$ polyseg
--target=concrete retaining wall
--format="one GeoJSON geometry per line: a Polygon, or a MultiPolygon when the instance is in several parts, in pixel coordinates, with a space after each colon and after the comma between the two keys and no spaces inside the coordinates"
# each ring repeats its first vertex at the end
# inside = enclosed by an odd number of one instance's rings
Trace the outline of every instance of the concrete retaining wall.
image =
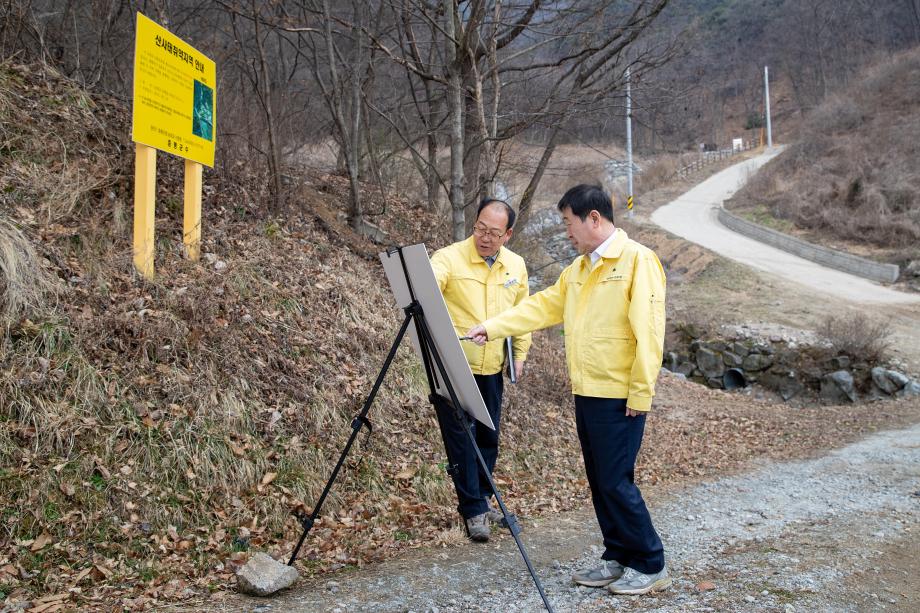
{"type": "Polygon", "coordinates": [[[770,245],[808,260],[839,270],[878,282],[892,283],[897,280],[899,273],[899,266],[892,264],[883,264],[853,255],[808,243],[799,239],[759,225],[736,216],[720,207],[718,211],[718,218],[721,223],[734,231],[753,239],[770,245]]]}

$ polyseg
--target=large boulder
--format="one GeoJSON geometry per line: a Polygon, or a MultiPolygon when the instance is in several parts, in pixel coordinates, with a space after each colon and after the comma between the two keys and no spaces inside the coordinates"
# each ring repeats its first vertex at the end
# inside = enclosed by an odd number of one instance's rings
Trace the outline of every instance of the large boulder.
{"type": "Polygon", "coordinates": [[[871,369],[871,378],[875,386],[888,395],[893,395],[906,386],[911,381],[907,376],[899,372],[879,367],[875,367],[871,369]]]}
{"type": "Polygon", "coordinates": [[[705,378],[709,379],[722,377],[725,367],[722,358],[718,353],[704,347],[700,347],[696,353],[696,362],[698,367],[705,378]]]}
{"type": "Polygon", "coordinates": [[[679,363],[675,372],[684,376],[684,377],[688,377],[692,375],[695,369],[695,363],[688,361],[684,361],[679,363]]]}
{"type": "Polygon", "coordinates": [[[848,371],[840,370],[826,375],[821,379],[820,390],[819,394],[822,399],[835,403],[846,402],[855,402],[856,396],[854,381],[853,377],[848,371]]]}
{"type": "Polygon", "coordinates": [[[917,381],[911,380],[897,393],[897,397],[920,396],[920,385],[917,381]]]}
{"type": "Polygon", "coordinates": [[[783,369],[764,373],[760,380],[761,384],[779,393],[783,400],[787,401],[803,391],[804,386],[797,376],[795,371],[790,369],[783,369]]]}
{"type": "Polygon", "coordinates": [[[730,368],[741,368],[743,364],[743,357],[731,351],[724,351],[722,354],[723,361],[726,366],[730,368]]]}
{"type": "Polygon", "coordinates": [[[760,371],[769,368],[773,363],[773,357],[770,355],[758,353],[754,353],[744,358],[742,366],[745,371],[760,371]]]}
{"type": "Polygon", "coordinates": [[[731,351],[735,354],[741,356],[742,358],[747,356],[750,352],[750,347],[738,341],[732,343],[731,347],[731,351]]]}
{"type": "Polygon", "coordinates": [[[904,277],[920,277],[920,259],[916,260],[913,260],[907,264],[902,273],[904,277]]]}

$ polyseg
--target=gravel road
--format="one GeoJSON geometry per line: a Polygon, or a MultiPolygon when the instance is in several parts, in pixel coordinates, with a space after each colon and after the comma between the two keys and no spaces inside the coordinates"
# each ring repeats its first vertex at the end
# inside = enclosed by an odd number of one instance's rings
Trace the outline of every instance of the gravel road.
{"type": "MultiPolygon", "coordinates": [[[[782,462],[759,460],[744,473],[676,488],[646,487],[642,488],[665,545],[674,586],[657,596],[616,597],[603,590],[574,586],[569,579],[574,569],[597,562],[600,552],[599,531],[591,509],[540,519],[523,518],[525,546],[556,612],[633,611],[680,611],[757,612],[920,611],[920,424],[906,429],[881,432],[856,443],[809,460],[782,462]]],[[[210,603],[210,610],[268,612],[532,612],[544,608],[515,544],[507,532],[495,532],[489,544],[466,543],[452,548],[424,548],[375,566],[343,571],[331,576],[301,580],[293,589],[269,599],[255,599],[232,593],[210,603]]],[[[918,299],[798,258],[728,231],[717,222],[712,208],[737,189],[747,176],[771,157],[771,153],[724,170],[653,214],[653,220],[664,228],[726,256],[829,294],[859,303],[896,302],[918,299]]],[[[853,410],[891,410],[869,404],[853,410]]]]}
{"type": "MultiPolygon", "coordinates": [[[[666,492],[647,488],[650,510],[664,541],[674,586],[658,596],[615,597],[603,590],[573,586],[569,579],[573,570],[599,557],[599,532],[590,511],[525,524],[524,541],[553,606],[558,612],[623,610],[638,611],[920,611],[920,424],[907,429],[882,432],[818,458],[784,463],[762,462],[749,472],[666,492]]],[[[401,559],[323,579],[303,581],[292,590],[265,601],[236,595],[219,605],[224,610],[313,612],[390,611],[397,612],[540,611],[542,604],[511,537],[502,532],[485,545],[470,544],[446,550],[426,549],[401,559]]]]}
{"type": "Polygon", "coordinates": [[[825,267],[741,235],[726,228],[717,220],[717,210],[723,201],[735,193],[755,171],[780,152],[778,147],[759,156],[732,166],[715,174],[671,202],[654,211],[650,219],[663,229],[738,262],[769,273],[774,274],[836,297],[859,303],[920,303],[920,295],[902,293],[853,275],[825,267]]]}

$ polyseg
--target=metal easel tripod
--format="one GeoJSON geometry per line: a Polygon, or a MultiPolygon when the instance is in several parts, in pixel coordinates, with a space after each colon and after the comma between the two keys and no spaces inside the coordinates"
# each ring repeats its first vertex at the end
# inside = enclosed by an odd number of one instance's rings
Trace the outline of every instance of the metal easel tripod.
{"type": "MultiPolygon", "coordinates": [[[[458,399],[433,339],[421,306],[415,296],[406,273],[412,300],[404,309],[405,316],[395,339],[361,411],[352,421],[352,432],[329,479],[310,515],[300,512],[294,513],[304,529],[287,565],[292,566],[328,495],[333,483],[362,427],[366,426],[371,434],[372,427],[367,415],[395,355],[410,325],[414,323],[418,342],[420,347],[430,392],[429,401],[444,407],[448,402],[455,418],[459,421],[470,440],[479,464],[487,478],[504,517],[504,522],[513,537],[547,611],[553,613],[553,609],[547,598],[542,585],[528,557],[520,536],[520,529],[515,516],[508,511],[492,478],[470,427],[471,422],[458,399]],[[439,376],[450,398],[445,398],[437,393],[439,376]]],[[[399,254],[402,260],[402,250],[398,248],[399,254]]],[[[402,264],[405,272],[405,260],[402,264]]]]}

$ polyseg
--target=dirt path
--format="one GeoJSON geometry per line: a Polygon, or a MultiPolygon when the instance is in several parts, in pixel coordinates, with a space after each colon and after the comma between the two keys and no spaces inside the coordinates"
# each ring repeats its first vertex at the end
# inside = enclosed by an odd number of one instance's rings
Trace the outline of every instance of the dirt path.
{"type": "Polygon", "coordinates": [[[724,227],[716,218],[717,207],[739,189],[751,174],[780,152],[775,150],[730,167],[712,176],[670,203],[657,209],[651,216],[652,221],[666,230],[747,266],[791,280],[828,295],[860,303],[920,303],[920,295],[901,293],[859,277],[828,268],[738,234],[724,227]]]}
{"type": "MultiPolygon", "coordinates": [[[[905,429],[883,432],[816,459],[783,463],[767,462],[747,473],[668,492],[646,491],[652,513],[666,545],[675,586],[655,597],[616,598],[603,590],[575,587],[568,581],[572,570],[598,557],[596,523],[588,511],[528,524],[523,539],[556,611],[604,611],[615,608],[636,611],[920,611],[920,436],[920,425],[905,429]]],[[[235,610],[312,612],[317,611],[539,611],[542,605],[511,538],[505,534],[487,545],[422,551],[410,559],[396,560],[375,567],[301,583],[295,590],[266,601],[239,597],[221,605],[235,610]]]]}

